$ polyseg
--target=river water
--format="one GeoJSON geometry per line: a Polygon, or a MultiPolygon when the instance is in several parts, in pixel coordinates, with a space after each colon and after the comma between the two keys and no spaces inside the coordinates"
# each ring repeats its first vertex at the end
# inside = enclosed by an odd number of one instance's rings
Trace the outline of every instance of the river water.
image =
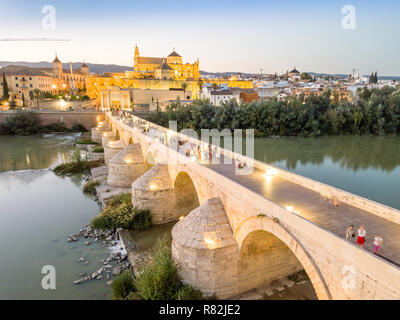
{"type": "Polygon", "coordinates": [[[400,210],[400,136],[386,136],[382,137],[372,136],[333,136],[317,138],[289,138],[285,137],[262,139],[255,139],[255,158],[259,160],[333,186],[395,208],[400,210]]]}
{"type": "MultiPolygon", "coordinates": [[[[44,136],[14,137],[0,136],[0,299],[110,299],[110,290],[105,279],[93,281],[79,285],[74,285],[73,281],[80,278],[82,272],[93,273],[102,266],[100,260],[107,257],[107,248],[102,247],[100,243],[94,243],[87,247],[82,241],[70,243],[66,242],[67,235],[76,233],[88,223],[99,211],[97,204],[82,193],[83,177],[79,175],[71,177],[60,178],[47,169],[65,160],[72,149],[76,135],[48,135],[44,136]],[[41,272],[44,265],[53,265],[56,270],[56,290],[44,290],[40,284],[44,275],[41,272]],[[79,258],[87,255],[88,266],[76,261],[79,258]]],[[[255,139],[255,155],[257,159],[400,209],[400,137],[396,136],[374,137],[368,136],[340,136],[321,138],[295,138],[255,139]]],[[[164,232],[164,228],[155,228],[153,233],[146,232],[142,238],[137,238],[139,246],[147,248],[153,240],[164,232]]],[[[166,226],[166,231],[170,230],[171,226],[166,226]]]]}
{"type": "Polygon", "coordinates": [[[104,280],[96,280],[80,285],[74,285],[73,281],[80,278],[82,272],[93,273],[101,267],[100,260],[107,257],[107,248],[103,248],[99,243],[94,243],[88,247],[83,244],[83,240],[71,244],[66,242],[66,237],[77,232],[88,223],[99,211],[98,205],[91,199],[82,194],[83,177],[79,175],[63,178],[58,177],[51,171],[47,169],[66,159],[73,147],[76,135],[49,135],[44,137],[37,136],[21,137],[12,137],[0,136],[0,282],[0,299],[109,299],[110,289],[104,280]],[[56,271],[56,290],[44,290],[41,284],[43,276],[41,268],[46,265],[54,266],[56,271]],[[87,266],[75,260],[87,255],[87,266]]]}

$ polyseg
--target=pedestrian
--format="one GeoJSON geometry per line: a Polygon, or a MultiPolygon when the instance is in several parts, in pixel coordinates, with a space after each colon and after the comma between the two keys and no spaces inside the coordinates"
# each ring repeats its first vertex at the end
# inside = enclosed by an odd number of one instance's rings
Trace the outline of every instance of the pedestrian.
{"type": "Polygon", "coordinates": [[[346,240],[350,240],[351,238],[355,237],[355,234],[354,225],[350,225],[346,230],[346,240]]]}
{"type": "Polygon", "coordinates": [[[358,230],[358,232],[357,245],[362,248],[363,248],[364,245],[366,240],[366,231],[363,225],[362,224],[358,230]]]}
{"type": "Polygon", "coordinates": [[[383,243],[383,238],[381,234],[378,234],[374,239],[374,251],[376,254],[380,251],[379,250],[383,243]]]}

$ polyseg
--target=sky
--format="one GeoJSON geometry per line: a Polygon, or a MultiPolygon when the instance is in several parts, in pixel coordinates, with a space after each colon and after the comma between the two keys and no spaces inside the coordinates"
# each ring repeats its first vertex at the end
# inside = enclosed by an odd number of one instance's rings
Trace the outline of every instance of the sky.
{"type": "Polygon", "coordinates": [[[53,61],[56,52],[62,62],[77,61],[133,66],[134,46],[138,44],[141,56],[167,57],[174,48],[183,58],[184,62],[193,62],[199,57],[201,70],[212,72],[233,71],[255,73],[283,73],[296,67],[299,71],[349,74],[358,69],[357,73],[366,74],[376,71],[381,75],[400,75],[400,0],[347,0],[343,1],[287,0],[274,1],[266,0],[204,0],[200,1],[136,0],[105,1],[101,0],[40,1],[36,0],[0,0],[0,39],[11,38],[59,38],[71,40],[67,42],[48,42],[0,41],[0,61],[53,61]],[[355,9],[355,29],[344,29],[341,21],[348,15],[341,12],[345,5],[352,5],[355,9]],[[56,20],[48,19],[49,15],[41,12],[45,5],[54,6],[56,20]],[[54,29],[43,28],[42,22],[55,21],[54,29]]]}

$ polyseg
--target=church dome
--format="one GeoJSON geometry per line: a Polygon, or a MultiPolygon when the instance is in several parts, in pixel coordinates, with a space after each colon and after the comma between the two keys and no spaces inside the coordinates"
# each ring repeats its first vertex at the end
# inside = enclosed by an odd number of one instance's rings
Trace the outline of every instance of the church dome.
{"type": "Polygon", "coordinates": [[[156,69],[167,70],[173,70],[164,60],[163,63],[156,69]]]}

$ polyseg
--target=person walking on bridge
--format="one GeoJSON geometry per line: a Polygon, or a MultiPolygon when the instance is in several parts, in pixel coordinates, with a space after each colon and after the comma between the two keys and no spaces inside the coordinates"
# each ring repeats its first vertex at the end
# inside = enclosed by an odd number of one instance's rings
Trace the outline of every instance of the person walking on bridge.
{"type": "Polygon", "coordinates": [[[363,225],[361,225],[358,230],[358,232],[357,245],[362,248],[363,248],[364,244],[365,244],[366,236],[366,231],[363,225]]]}
{"type": "Polygon", "coordinates": [[[381,234],[378,234],[374,239],[374,252],[376,255],[379,251],[379,250],[383,243],[383,238],[381,234]]]}
{"type": "Polygon", "coordinates": [[[351,238],[355,237],[355,234],[354,225],[350,225],[346,230],[345,236],[346,234],[346,240],[351,240],[351,238]]]}

